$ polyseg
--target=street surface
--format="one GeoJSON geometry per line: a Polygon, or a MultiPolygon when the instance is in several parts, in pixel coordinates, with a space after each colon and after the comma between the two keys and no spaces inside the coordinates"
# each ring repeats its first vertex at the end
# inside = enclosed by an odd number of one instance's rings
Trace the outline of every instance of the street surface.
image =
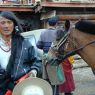
{"type": "Polygon", "coordinates": [[[73,72],[75,83],[76,88],[74,92],[74,95],[95,95],[95,77],[92,72],[90,67],[88,67],[88,65],[81,59],[78,60],[77,59],[73,65],[73,72]]]}

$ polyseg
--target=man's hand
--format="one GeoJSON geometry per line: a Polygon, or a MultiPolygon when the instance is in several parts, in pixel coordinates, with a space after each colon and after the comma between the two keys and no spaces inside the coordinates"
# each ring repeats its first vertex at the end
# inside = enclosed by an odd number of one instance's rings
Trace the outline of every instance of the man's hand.
{"type": "Polygon", "coordinates": [[[34,69],[30,71],[30,76],[28,77],[37,77],[37,71],[34,69]]]}

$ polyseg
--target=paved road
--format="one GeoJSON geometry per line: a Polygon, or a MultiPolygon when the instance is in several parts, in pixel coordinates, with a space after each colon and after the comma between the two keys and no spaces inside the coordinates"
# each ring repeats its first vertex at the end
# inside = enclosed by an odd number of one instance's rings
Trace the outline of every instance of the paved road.
{"type": "Polygon", "coordinates": [[[74,64],[74,66],[73,73],[75,82],[76,88],[74,92],[74,95],[95,95],[95,77],[92,72],[90,68],[86,66],[88,65],[82,60],[78,60],[80,61],[76,61],[78,62],[74,64]]]}
{"type": "Polygon", "coordinates": [[[87,68],[82,68],[73,70],[74,77],[75,81],[76,89],[74,93],[74,95],[95,95],[95,77],[92,72],[90,68],[86,67],[87,68]]]}
{"type": "MultiPolygon", "coordinates": [[[[73,65],[73,74],[75,82],[76,89],[75,90],[73,93],[75,94],[73,95],[95,95],[95,77],[93,73],[92,72],[91,68],[89,67],[88,66],[81,58],[80,60],[76,60],[74,64],[73,65]]],[[[65,94],[60,94],[63,95],[65,94]]]]}

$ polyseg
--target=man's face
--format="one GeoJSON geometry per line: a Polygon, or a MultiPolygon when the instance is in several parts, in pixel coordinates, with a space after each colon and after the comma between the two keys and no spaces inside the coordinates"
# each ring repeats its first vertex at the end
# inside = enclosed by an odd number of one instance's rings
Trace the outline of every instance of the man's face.
{"type": "Polygon", "coordinates": [[[1,16],[0,17],[0,33],[3,35],[7,36],[12,34],[14,28],[14,24],[12,20],[7,19],[1,16]]]}

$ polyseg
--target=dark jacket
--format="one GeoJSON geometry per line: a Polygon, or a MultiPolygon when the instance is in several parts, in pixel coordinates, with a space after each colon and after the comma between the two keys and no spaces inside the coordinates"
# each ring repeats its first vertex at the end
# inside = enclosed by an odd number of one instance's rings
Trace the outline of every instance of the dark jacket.
{"type": "MultiPolygon", "coordinates": [[[[22,76],[33,69],[36,69],[38,73],[38,75],[41,74],[42,66],[41,60],[37,54],[37,50],[35,50],[35,48],[29,43],[28,39],[24,39],[23,37],[19,36],[14,36],[12,42],[12,47],[10,59],[6,70],[4,74],[6,75],[5,81],[4,79],[2,80],[1,78],[0,83],[1,81],[0,86],[1,88],[7,84],[5,82],[5,84],[3,83],[7,80],[8,81],[13,81],[15,84],[16,79],[17,80],[22,76]],[[3,84],[3,85],[1,84],[2,82],[3,84]]],[[[8,82],[7,83],[8,85],[8,82]]]]}
{"type": "Polygon", "coordinates": [[[41,60],[37,54],[37,50],[35,50],[35,48],[30,44],[32,43],[29,43],[28,39],[22,39],[24,40],[20,39],[23,41],[20,41],[19,45],[17,45],[16,53],[15,58],[15,62],[13,67],[15,68],[13,69],[12,70],[11,76],[12,76],[14,80],[18,78],[21,72],[22,73],[23,71],[24,74],[33,69],[36,69],[39,75],[41,72],[41,60]]]}

